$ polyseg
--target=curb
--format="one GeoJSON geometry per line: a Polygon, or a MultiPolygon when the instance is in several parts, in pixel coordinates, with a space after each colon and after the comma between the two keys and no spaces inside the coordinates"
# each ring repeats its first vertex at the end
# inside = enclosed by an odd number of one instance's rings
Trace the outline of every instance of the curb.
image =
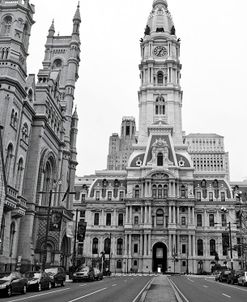
{"type": "Polygon", "coordinates": [[[147,294],[149,290],[151,285],[155,278],[152,278],[148,283],[144,289],[139,300],[136,301],[140,302],[144,302],[147,294]]]}
{"type": "Polygon", "coordinates": [[[177,302],[189,302],[186,297],[182,294],[174,283],[173,281],[168,278],[168,280],[174,292],[177,302]],[[181,297],[182,295],[183,299],[181,297]]]}

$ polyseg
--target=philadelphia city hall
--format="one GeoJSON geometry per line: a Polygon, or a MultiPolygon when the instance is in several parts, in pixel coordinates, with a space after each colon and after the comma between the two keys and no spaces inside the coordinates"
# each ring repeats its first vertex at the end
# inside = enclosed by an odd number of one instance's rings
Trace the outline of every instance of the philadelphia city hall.
{"type": "Polygon", "coordinates": [[[215,263],[240,268],[245,262],[244,248],[245,234],[241,232],[245,226],[244,212],[246,199],[246,187],[232,186],[229,181],[229,165],[228,154],[224,149],[224,138],[216,134],[202,134],[198,133],[186,135],[182,129],[182,104],[183,94],[180,84],[181,73],[180,50],[180,40],[177,36],[174,23],[166,0],[154,0],[145,30],[144,36],[140,41],[141,54],[140,71],[141,85],[138,93],[139,103],[139,130],[136,130],[135,117],[123,117],[121,127],[121,136],[114,132],[110,139],[106,170],[98,171],[93,175],[76,178],[75,186],[77,193],[73,204],[80,214],[79,221],[86,221],[87,225],[85,240],[78,243],[77,256],[87,263],[100,264],[102,254],[109,269],[114,272],[164,272],[168,271],[196,273],[205,271],[210,272],[215,263]]]}

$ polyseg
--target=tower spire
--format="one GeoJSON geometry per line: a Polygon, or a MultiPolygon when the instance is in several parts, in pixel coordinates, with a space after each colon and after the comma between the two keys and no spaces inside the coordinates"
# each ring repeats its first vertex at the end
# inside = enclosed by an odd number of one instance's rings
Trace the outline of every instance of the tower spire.
{"type": "Polygon", "coordinates": [[[76,11],[74,16],[73,21],[76,21],[77,20],[81,22],[80,9],[80,1],[78,1],[78,3],[76,11]]]}
{"type": "Polygon", "coordinates": [[[47,36],[52,37],[53,37],[55,33],[54,19],[53,18],[52,23],[49,29],[49,35],[47,36]]]}
{"type": "Polygon", "coordinates": [[[153,3],[153,7],[154,7],[158,4],[162,4],[166,6],[167,7],[168,6],[167,1],[168,0],[154,0],[153,3]]]}

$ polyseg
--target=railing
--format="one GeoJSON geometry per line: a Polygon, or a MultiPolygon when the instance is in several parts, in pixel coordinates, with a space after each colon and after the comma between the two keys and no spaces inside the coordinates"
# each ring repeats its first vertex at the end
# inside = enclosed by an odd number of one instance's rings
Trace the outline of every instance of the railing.
{"type": "Polygon", "coordinates": [[[12,198],[17,199],[17,196],[18,190],[17,190],[14,188],[8,185],[7,186],[7,196],[11,197],[12,198]]]}

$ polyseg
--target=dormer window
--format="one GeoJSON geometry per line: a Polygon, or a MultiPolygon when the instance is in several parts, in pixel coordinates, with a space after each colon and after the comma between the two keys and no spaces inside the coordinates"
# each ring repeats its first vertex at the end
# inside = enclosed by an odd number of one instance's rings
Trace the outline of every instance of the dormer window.
{"type": "Polygon", "coordinates": [[[162,153],[158,153],[157,158],[157,166],[163,166],[163,154],[162,153]]]}

